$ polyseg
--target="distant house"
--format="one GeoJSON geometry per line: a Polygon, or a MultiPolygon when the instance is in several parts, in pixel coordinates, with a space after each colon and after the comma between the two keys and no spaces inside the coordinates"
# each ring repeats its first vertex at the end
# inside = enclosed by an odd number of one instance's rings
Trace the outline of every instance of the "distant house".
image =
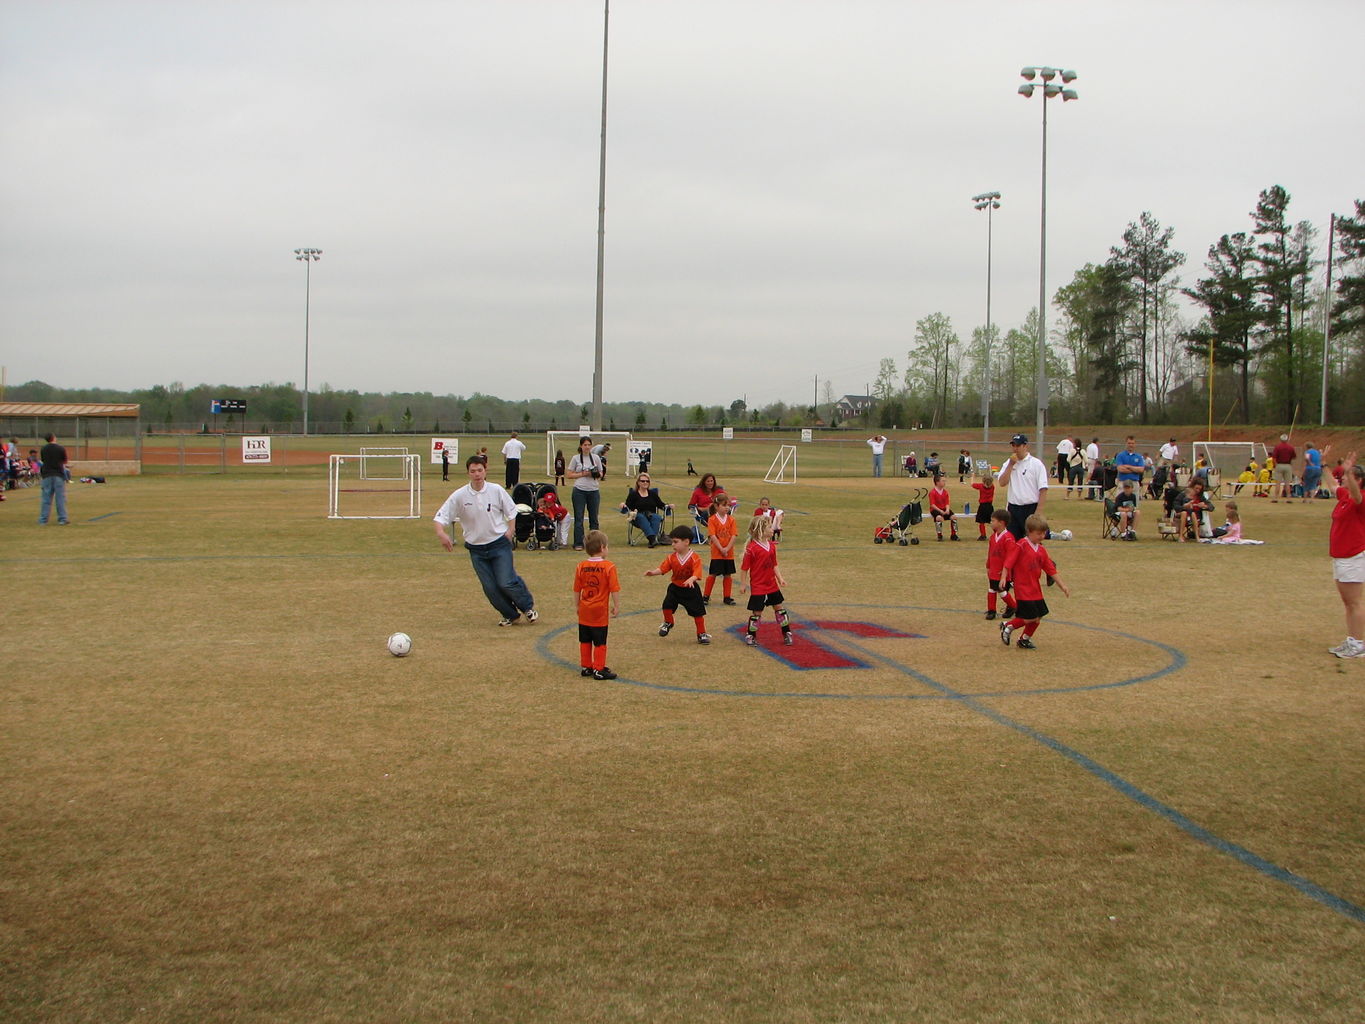
{"type": "Polygon", "coordinates": [[[835,406],[840,419],[849,419],[872,411],[875,404],[875,398],[865,395],[845,395],[836,402],[835,406]]]}

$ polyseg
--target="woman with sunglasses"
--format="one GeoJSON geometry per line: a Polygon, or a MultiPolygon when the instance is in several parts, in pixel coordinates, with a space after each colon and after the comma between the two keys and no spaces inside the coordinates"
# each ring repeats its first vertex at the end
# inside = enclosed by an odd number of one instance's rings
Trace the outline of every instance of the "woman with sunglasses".
{"type": "Polygon", "coordinates": [[[630,515],[635,526],[645,535],[650,548],[656,547],[665,512],[671,509],[671,505],[664,503],[660,497],[657,489],[652,487],[650,474],[642,471],[628,492],[625,501],[619,506],[622,512],[630,515]]]}

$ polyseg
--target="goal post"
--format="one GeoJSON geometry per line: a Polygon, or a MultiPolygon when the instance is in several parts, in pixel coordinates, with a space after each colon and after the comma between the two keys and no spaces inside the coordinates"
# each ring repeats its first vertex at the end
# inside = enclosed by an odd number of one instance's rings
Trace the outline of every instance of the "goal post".
{"type": "Polygon", "coordinates": [[[620,467],[623,475],[630,475],[634,464],[628,458],[628,449],[634,435],[626,431],[554,431],[546,431],[546,476],[553,481],[555,452],[563,451],[566,466],[578,450],[579,437],[591,436],[594,446],[609,442],[613,447],[606,460],[608,469],[613,465],[620,467]]]}
{"type": "Polygon", "coordinates": [[[779,450],[764,478],[764,482],[775,484],[795,483],[797,476],[797,445],[781,445],[779,450]]]}
{"type": "Polygon", "coordinates": [[[407,473],[411,467],[405,458],[395,461],[394,457],[405,457],[410,454],[408,447],[361,447],[359,456],[360,460],[360,478],[367,480],[404,480],[407,476],[394,476],[381,474],[398,472],[407,473]],[[376,460],[373,465],[369,464],[371,459],[376,460]]]}
{"type": "Polygon", "coordinates": [[[1210,470],[1210,491],[1217,490],[1220,483],[1231,493],[1236,491],[1238,477],[1252,460],[1262,466],[1266,464],[1268,453],[1264,442],[1248,441],[1195,441],[1192,446],[1192,457],[1178,476],[1179,481],[1186,483],[1195,463],[1202,455],[1210,470]]]}
{"type": "Polygon", "coordinates": [[[333,454],[329,456],[328,485],[328,519],[415,519],[420,517],[421,493],[420,455],[411,454],[376,454],[371,449],[363,454],[333,454]]]}

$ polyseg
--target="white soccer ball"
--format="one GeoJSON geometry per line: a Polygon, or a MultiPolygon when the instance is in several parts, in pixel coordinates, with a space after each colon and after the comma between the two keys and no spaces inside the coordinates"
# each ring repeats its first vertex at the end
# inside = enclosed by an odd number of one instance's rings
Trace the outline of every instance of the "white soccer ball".
{"type": "Polygon", "coordinates": [[[388,637],[387,644],[387,649],[394,657],[403,657],[408,655],[412,648],[412,639],[408,634],[401,632],[395,632],[388,637]]]}
{"type": "Polygon", "coordinates": [[[1068,529],[1064,529],[1061,533],[1061,539],[1065,541],[1071,541],[1074,535],[1072,531],[1068,529]]]}

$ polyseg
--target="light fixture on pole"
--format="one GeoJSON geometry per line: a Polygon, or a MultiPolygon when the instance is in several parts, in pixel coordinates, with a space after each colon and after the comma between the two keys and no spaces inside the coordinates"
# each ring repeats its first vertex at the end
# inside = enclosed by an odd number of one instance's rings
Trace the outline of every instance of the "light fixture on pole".
{"type": "Polygon", "coordinates": [[[1033,80],[1040,77],[1042,88],[1042,147],[1040,265],[1040,294],[1038,310],[1039,323],[1038,328],[1036,388],[1037,416],[1035,450],[1042,450],[1045,416],[1049,400],[1046,361],[1046,237],[1047,215],[1047,100],[1059,96],[1065,101],[1078,99],[1077,91],[1066,87],[1078,77],[1075,71],[1043,66],[1022,68],[1020,75],[1028,81],[1018,88],[1018,94],[1031,99],[1036,87],[1033,80]],[[1054,82],[1059,77],[1060,83],[1054,82]]]}
{"type": "Polygon", "coordinates": [[[1000,208],[1001,192],[984,192],[971,198],[977,211],[986,210],[988,217],[988,250],[986,304],[986,323],[984,345],[984,359],[982,391],[983,445],[989,444],[991,388],[991,355],[992,333],[991,304],[992,232],[992,220],[993,210],[1000,208]]]}
{"type": "Polygon", "coordinates": [[[305,352],[303,402],[303,433],[307,436],[309,429],[308,407],[309,391],[309,343],[310,321],[311,263],[320,259],[323,251],[317,248],[306,247],[294,250],[296,260],[305,262],[306,272],[305,337],[305,352]]]}

